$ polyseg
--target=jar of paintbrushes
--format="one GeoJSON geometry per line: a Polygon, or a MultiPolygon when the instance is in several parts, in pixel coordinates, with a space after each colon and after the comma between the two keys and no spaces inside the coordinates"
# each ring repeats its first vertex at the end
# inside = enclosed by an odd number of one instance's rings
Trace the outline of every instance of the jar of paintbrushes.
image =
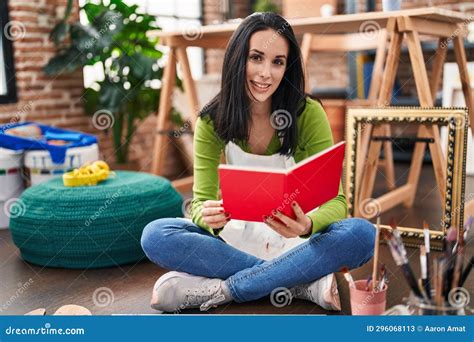
{"type": "MultiPolygon", "coordinates": [[[[411,293],[409,298],[406,301],[409,312],[413,315],[466,315],[466,313],[471,311],[468,306],[468,299],[469,294],[462,291],[456,291],[451,293],[451,299],[448,298],[448,301],[444,301],[441,305],[433,304],[432,301],[426,301],[425,299],[417,297],[411,293]]],[[[433,290],[432,294],[434,297],[435,293],[433,290]]]]}
{"type": "Polygon", "coordinates": [[[431,258],[430,247],[430,237],[428,224],[424,223],[424,244],[420,246],[420,277],[417,279],[408,261],[407,255],[398,228],[393,220],[391,224],[392,231],[384,231],[384,237],[389,247],[396,264],[400,267],[411,290],[410,296],[406,301],[410,313],[414,315],[465,315],[467,311],[471,311],[468,307],[470,296],[468,290],[463,286],[469,275],[473,265],[474,257],[471,257],[467,265],[463,265],[465,258],[465,240],[473,220],[470,216],[465,225],[463,231],[459,231],[454,226],[449,229],[443,243],[443,253],[435,258],[431,258]]]}

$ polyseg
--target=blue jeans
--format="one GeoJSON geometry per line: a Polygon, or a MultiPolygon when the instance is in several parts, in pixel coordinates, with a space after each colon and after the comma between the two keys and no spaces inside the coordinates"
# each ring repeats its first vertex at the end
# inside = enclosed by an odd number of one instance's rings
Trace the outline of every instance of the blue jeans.
{"type": "Polygon", "coordinates": [[[213,235],[189,221],[179,218],[162,218],[149,223],[142,232],[141,245],[146,255],[154,263],[166,269],[180,271],[200,276],[224,279],[235,302],[251,301],[268,295],[277,287],[289,288],[314,281],[330,273],[338,272],[341,267],[356,268],[364,264],[372,258],[375,235],[375,230],[372,224],[366,220],[358,218],[348,218],[329,225],[323,232],[312,235],[308,240],[272,260],[266,261],[232,247],[221,238],[213,235]]]}

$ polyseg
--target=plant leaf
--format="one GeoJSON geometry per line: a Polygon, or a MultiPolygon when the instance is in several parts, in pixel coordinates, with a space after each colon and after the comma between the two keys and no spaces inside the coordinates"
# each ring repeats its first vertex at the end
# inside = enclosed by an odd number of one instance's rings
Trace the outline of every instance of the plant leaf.
{"type": "Polygon", "coordinates": [[[70,29],[70,25],[64,21],[60,21],[53,29],[51,32],[49,37],[51,41],[53,41],[56,46],[58,46],[64,41],[68,34],[70,29]]]}

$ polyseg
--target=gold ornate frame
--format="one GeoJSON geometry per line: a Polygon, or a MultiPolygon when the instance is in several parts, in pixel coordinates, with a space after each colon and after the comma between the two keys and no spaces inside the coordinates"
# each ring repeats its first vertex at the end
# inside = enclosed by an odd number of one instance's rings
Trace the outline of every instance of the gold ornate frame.
{"type": "MultiPolygon", "coordinates": [[[[433,241],[432,246],[436,248],[441,248],[443,238],[451,225],[459,227],[458,236],[463,233],[464,202],[467,135],[469,125],[467,108],[432,108],[410,107],[385,107],[383,108],[348,108],[346,119],[346,150],[344,175],[345,191],[349,208],[349,215],[353,216],[355,206],[358,202],[358,192],[361,187],[355,184],[357,164],[357,151],[360,151],[361,133],[365,125],[408,123],[422,125],[448,126],[448,143],[446,157],[446,194],[443,201],[442,231],[430,230],[430,236],[433,241]]],[[[423,240],[423,229],[412,227],[399,227],[406,244],[413,247],[419,246],[423,240]]],[[[389,225],[381,225],[381,227],[390,229],[389,225]]]]}

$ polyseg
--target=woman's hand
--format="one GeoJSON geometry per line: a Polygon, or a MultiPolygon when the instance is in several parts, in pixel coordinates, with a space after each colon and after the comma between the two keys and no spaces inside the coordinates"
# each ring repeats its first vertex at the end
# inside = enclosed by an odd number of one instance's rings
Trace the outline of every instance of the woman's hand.
{"type": "Polygon", "coordinates": [[[264,222],[274,230],[281,235],[287,238],[291,238],[296,237],[303,235],[309,234],[312,230],[312,222],[310,218],[306,216],[297,202],[293,202],[292,207],[296,216],[296,221],[276,210],[274,215],[283,223],[281,223],[271,217],[266,217],[264,222]]]}
{"type": "Polygon", "coordinates": [[[222,228],[226,223],[230,221],[230,214],[224,212],[223,203],[222,199],[218,201],[214,200],[206,200],[203,205],[201,212],[202,217],[205,223],[210,227],[214,229],[222,228]]]}

